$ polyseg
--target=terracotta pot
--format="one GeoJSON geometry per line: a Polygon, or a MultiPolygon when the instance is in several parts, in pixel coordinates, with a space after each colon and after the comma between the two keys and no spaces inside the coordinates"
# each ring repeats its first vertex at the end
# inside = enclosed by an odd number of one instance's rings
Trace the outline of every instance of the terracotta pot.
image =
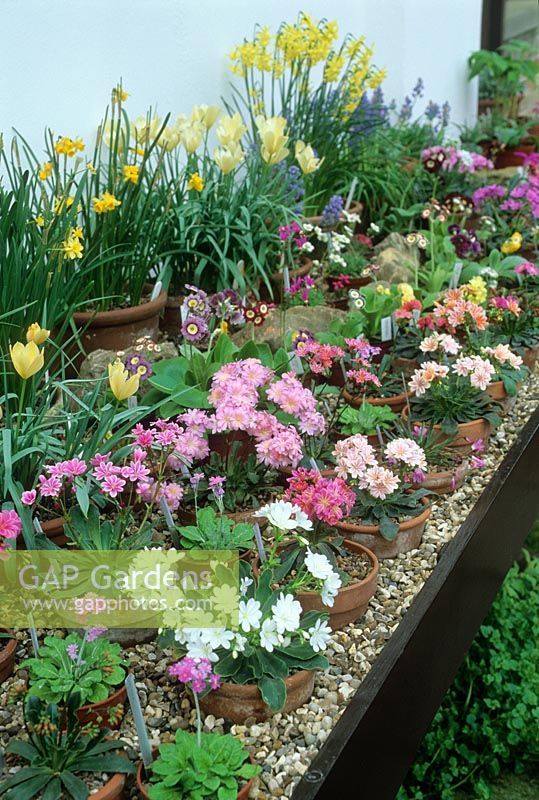
{"type": "MultiPolygon", "coordinates": [[[[322,215],[314,215],[314,216],[303,217],[303,222],[316,226],[321,227],[325,230],[334,230],[338,225],[328,226],[322,226],[322,215]]],[[[361,214],[364,207],[362,203],[355,201],[357,202],[352,202],[349,209],[349,213],[361,214]]]]}
{"type": "Polygon", "coordinates": [[[109,724],[108,719],[108,711],[121,703],[124,707],[124,712],[127,699],[127,691],[124,683],[119,688],[114,691],[109,697],[102,701],[95,703],[82,706],[77,710],[77,716],[81,725],[86,725],[90,723],[95,723],[101,728],[108,728],[115,729],[119,728],[122,721],[121,717],[116,723],[109,724]]]}
{"type": "Polygon", "coordinates": [[[112,310],[103,312],[74,312],[73,319],[75,326],[80,329],[80,341],[86,353],[92,352],[98,349],[113,350],[126,350],[138,338],[147,336],[155,340],[157,336],[159,327],[159,316],[166,303],[167,295],[165,291],[161,291],[160,295],[154,300],[137,306],[112,310]]]}
{"type": "Polygon", "coordinates": [[[168,295],[163,312],[159,320],[159,329],[168,334],[174,336],[178,336],[182,325],[181,308],[185,298],[181,295],[175,296],[168,295]]]}
{"type": "Polygon", "coordinates": [[[523,364],[531,371],[533,371],[538,359],[539,355],[539,343],[531,347],[525,349],[522,357],[523,359],[523,364]]]}
{"type": "Polygon", "coordinates": [[[342,522],[336,525],[337,530],[348,540],[350,539],[363,545],[373,552],[379,559],[394,558],[401,553],[405,553],[419,547],[426,522],[431,513],[431,509],[426,498],[422,498],[422,503],[425,507],[422,513],[401,523],[396,538],[389,542],[380,535],[379,526],[363,525],[346,522],[342,522]]]}
{"type": "Polygon", "coordinates": [[[368,342],[373,346],[379,347],[380,352],[372,357],[372,362],[377,364],[381,363],[384,356],[390,353],[394,345],[394,339],[384,341],[372,339],[368,342]]]}
{"type": "MultiPolygon", "coordinates": [[[[369,285],[372,281],[372,277],[368,276],[352,278],[346,288],[348,291],[353,290],[357,290],[364,286],[369,285]]],[[[349,297],[342,298],[344,299],[330,301],[329,304],[333,307],[343,310],[348,310],[349,306],[349,297]]],[[[329,290],[331,293],[331,277],[328,277],[328,284],[329,290]]]]}
{"type": "Polygon", "coordinates": [[[420,366],[418,360],[404,357],[396,357],[393,363],[393,367],[396,372],[402,372],[406,377],[410,377],[416,369],[420,366]]]}
{"type": "Polygon", "coordinates": [[[358,619],[363,615],[371,598],[376,590],[379,572],[379,564],[377,556],[371,551],[358,542],[347,539],[343,543],[346,549],[355,553],[366,555],[370,560],[372,567],[368,575],[362,580],[354,582],[340,588],[335,598],[333,607],[324,606],[318,593],[306,591],[297,591],[296,598],[301,604],[302,608],[305,613],[311,610],[329,613],[329,624],[333,630],[337,630],[358,619]]]}
{"type": "MultiPolygon", "coordinates": [[[[389,397],[366,397],[365,399],[370,405],[377,406],[387,406],[395,413],[399,413],[406,407],[408,399],[414,394],[410,393],[402,393],[397,395],[389,397]]],[[[349,405],[355,408],[360,408],[363,404],[363,396],[354,397],[345,389],[343,393],[343,398],[349,405]]]]}
{"type": "Polygon", "coordinates": [[[255,442],[253,437],[244,431],[232,431],[228,433],[223,433],[209,434],[208,441],[210,451],[219,454],[223,459],[227,459],[233,445],[240,444],[234,457],[241,460],[246,460],[249,455],[255,454],[255,442]]]}
{"type": "Polygon", "coordinates": [[[504,386],[503,381],[499,380],[492,383],[486,389],[487,394],[494,400],[501,404],[501,414],[505,414],[510,412],[514,406],[516,401],[516,395],[512,396],[509,396],[504,386]]]}
{"type": "Polygon", "coordinates": [[[500,169],[517,166],[522,166],[525,158],[521,155],[517,155],[517,153],[531,154],[536,151],[535,143],[522,143],[518,146],[513,148],[506,148],[498,152],[494,159],[494,165],[496,169],[500,169]]]}
{"type": "MultiPolygon", "coordinates": [[[[14,638],[3,638],[0,641],[0,683],[4,681],[13,673],[14,669],[17,646],[17,640],[14,638]]],[[[5,633],[9,633],[8,629],[2,628],[0,632],[5,633]]]]}
{"type": "MultiPolygon", "coordinates": [[[[267,528],[267,519],[253,516],[256,509],[248,510],[250,509],[237,512],[225,512],[225,515],[236,523],[243,523],[258,524],[261,530],[267,528]]],[[[180,506],[176,513],[177,520],[179,525],[196,525],[196,514],[193,509],[180,506]]]]}
{"type": "MultiPolygon", "coordinates": [[[[41,526],[46,537],[52,542],[59,547],[65,547],[69,539],[64,533],[64,519],[60,517],[45,521],[41,521],[41,526]]],[[[26,547],[23,536],[17,538],[16,550],[25,550],[26,547]]]]}
{"type": "Polygon", "coordinates": [[[449,494],[459,489],[463,484],[469,470],[469,463],[465,458],[462,462],[451,470],[426,473],[426,477],[424,481],[414,487],[416,488],[423,488],[438,495],[449,494]]]}
{"type": "MultiPolygon", "coordinates": [[[[148,785],[144,781],[144,766],[142,761],[138,764],[136,776],[136,785],[141,797],[145,800],[149,800],[148,785]]],[[[242,786],[237,795],[237,800],[247,800],[254,782],[254,777],[242,786]]],[[[158,755],[158,749],[154,747],[153,754],[154,761],[158,755]]],[[[252,764],[255,764],[254,760],[251,755],[249,758],[252,764]]]]}
{"type": "MultiPolygon", "coordinates": [[[[253,718],[258,722],[268,719],[275,713],[264,702],[256,684],[237,685],[232,683],[222,683],[218,690],[211,691],[204,697],[200,699],[200,705],[205,714],[212,714],[217,718],[221,717],[237,724],[243,724],[246,719],[253,718]]],[[[287,693],[285,705],[278,713],[287,714],[308,702],[312,695],[314,684],[314,671],[308,670],[302,670],[285,679],[287,693]]]]}
{"type": "Polygon", "coordinates": [[[126,775],[122,773],[116,773],[110,778],[104,786],[95,793],[90,795],[91,800],[120,800],[124,795],[124,790],[126,779],[126,775]]]}
{"type": "MultiPolygon", "coordinates": [[[[490,423],[486,420],[482,418],[464,423],[459,423],[457,427],[457,432],[454,438],[442,432],[441,426],[437,424],[433,425],[433,430],[438,433],[438,441],[443,442],[450,439],[453,439],[447,442],[447,446],[463,455],[463,456],[471,452],[473,442],[482,439],[487,447],[492,430],[490,423]]],[[[402,415],[406,420],[408,416],[408,409],[406,406],[402,411],[402,415]]]]}

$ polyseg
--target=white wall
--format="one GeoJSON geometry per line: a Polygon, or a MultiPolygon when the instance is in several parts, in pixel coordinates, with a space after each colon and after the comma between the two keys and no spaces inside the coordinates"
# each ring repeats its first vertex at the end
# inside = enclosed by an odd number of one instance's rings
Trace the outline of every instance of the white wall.
{"type": "Polygon", "coordinates": [[[388,68],[389,76],[384,86],[386,97],[401,100],[421,75],[426,85],[425,100],[450,101],[455,122],[473,118],[476,101],[475,87],[467,85],[465,61],[471,50],[479,48],[481,0],[281,0],[52,0],[0,0],[0,129],[8,139],[12,127],[21,131],[35,147],[41,145],[43,128],[50,127],[57,134],[90,138],[110,96],[110,89],[121,78],[130,95],[127,107],[132,117],[145,112],[148,106],[157,104],[159,112],[188,112],[193,104],[218,102],[228,84],[227,52],[245,36],[250,36],[255,21],[276,26],[282,19],[293,20],[300,9],[319,17],[337,18],[342,32],[364,33],[375,46],[375,63],[388,68]]]}

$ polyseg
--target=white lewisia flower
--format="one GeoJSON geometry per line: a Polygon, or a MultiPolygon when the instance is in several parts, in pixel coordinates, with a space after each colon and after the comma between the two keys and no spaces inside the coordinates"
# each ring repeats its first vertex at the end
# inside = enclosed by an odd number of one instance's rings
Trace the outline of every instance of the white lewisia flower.
{"type": "Polygon", "coordinates": [[[272,607],[273,618],[277,628],[278,633],[282,634],[286,631],[294,632],[299,628],[301,611],[302,611],[301,604],[296,600],[292,594],[285,595],[281,592],[277,601],[272,607]]]}
{"type": "Polygon", "coordinates": [[[251,598],[246,602],[242,599],[239,604],[239,625],[244,632],[248,632],[252,629],[258,629],[262,615],[260,602],[252,598],[251,598]]]}
{"type": "Polygon", "coordinates": [[[206,659],[211,662],[216,662],[219,660],[219,656],[215,653],[211,643],[200,640],[197,642],[190,642],[187,647],[187,656],[194,659],[206,659]]]}
{"type": "Polygon", "coordinates": [[[252,579],[248,577],[245,577],[241,579],[240,584],[240,594],[241,596],[245,596],[248,589],[253,583],[253,579],[252,579]]]}
{"type": "Polygon", "coordinates": [[[304,512],[296,505],[286,501],[280,500],[264,506],[253,514],[257,517],[266,517],[271,525],[281,531],[288,530],[292,530],[300,528],[306,530],[312,529],[312,523],[304,512]]]}
{"type": "Polygon", "coordinates": [[[322,651],[326,649],[328,641],[330,640],[332,631],[323,619],[319,618],[316,622],[315,625],[308,630],[309,636],[309,643],[315,652],[322,651]]]}
{"type": "Polygon", "coordinates": [[[247,638],[236,632],[232,653],[233,658],[237,658],[238,653],[245,651],[245,646],[247,642],[247,638]]]}
{"type": "Polygon", "coordinates": [[[307,548],[307,554],[304,561],[306,567],[313,577],[324,580],[333,573],[333,567],[326,555],[313,553],[307,548]]]}
{"type": "Polygon", "coordinates": [[[342,581],[339,575],[335,571],[331,575],[326,578],[322,586],[321,597],[323,604],[332,608],[334,604],[334,598],[337,594],[339,589],[342,585],[342,581]]]}
{"type": "Polygon", "coordinates": [[[279,645],[280,638],[277,632],[277,627],[275,621],[269,618],[264,621],[260,630],[260,645],[268,652],[272,652],[275,646],[279,645]]]}
{"type": "Polygon", "coordinates": [[[215,628],[213,629],[205,629],[201,636],[201,640],[203,643],[211,645],[213,649],[223,648],[228,649],[230,648],[231,644],[235,637],[235,633],[224,628],[215,628]]]}

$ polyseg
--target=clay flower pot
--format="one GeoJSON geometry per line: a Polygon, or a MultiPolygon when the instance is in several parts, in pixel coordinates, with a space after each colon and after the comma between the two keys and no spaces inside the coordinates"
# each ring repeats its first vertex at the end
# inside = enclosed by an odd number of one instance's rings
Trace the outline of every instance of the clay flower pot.
{"type": "MultiPolygon", "coordinates": [[[[48,539],[58,547],[64,547],[70,539],[64,534],[64,517],[57,517],[50,520],[41,521],[41,525],[43,532],[48,539]]],[[[25,550],[26,547],[23,536],[17,538],[16,550],[25,550]]]]}
{"type": "MultiPolygon", "coordinates": [[[[283,282],[283,271],[279,269],[271,273],[269,277],[273,288],[273,297],[271,297],[266,285],[262,284],[260,288],[260,297],[264,300],[272,300],[279,303],[282,299],[284,289],[283,282]]],[[[289,269],[289,277],[290,283],[299,278],[305,277],[309,274],[312,268],[312,260],[304,255],[300,259],[300,266],[293,269],[289,269]]]]}
{"type": "MultiPolygon", "coordinates": [[[[124,796],[124,791],[126,780],[126,774],[122,773],[115,773],[98,791],[88,796],[95,800],[121,800],[124,796]]],[[[123,750],[118,752],[127,758],[127,754],[123,750]]]]}
{"type": "MultiPolygon", "coordinates": [[[[458,423],[457,428],[457,432],[454,438],[449,435],[442,432],[441,425],[437,424],[433,425],[433,430],[438,433],[438,441],[443,442],[447,440],[452,440],[447,442],[447,446],[458,453],[463,456],[471,452],[473,443],[478,440],[483,440],[486,446],[488,443],[492,430],[490,423],[486,420],[481,418],[464,423],[458,423]]],[[[405,420],[408,416],[408,409],[406,406],[402,411],[402,415],[405,420]]]]}
{"type": "MultiPolygon", "coordinates": [[[[4,681],[13,673],[14,669],[17,646],[17,640],[14,638],[2,638],[0,641],[0,684],[4,681]]],[[[8,629],[2,628],[0,632],[5,633],[9,633],[8,629]]]]}
{"type": "Polygon", "coordinates": [[[499,380],[489,384],[486,390],[487,394],[494,400],[501,404],[501,409],[500,413],[505,414],[512,410],[516,401],[516,395],[512,396],[509,396],[504,386],[503,381],[499,380]]]}
{"type": "Polygon", "coordinates": [[[371,563],[371,570],[364,579],[347,584],[339,589],[337,595],[334,599],[334,605],[330,607],[324,605],[318,593],[310,591],[298,591],[296,597],[305,613],[311,610],[322,612],[329,614],[329,624],[333,630],[337,630],[358,619],[363,615],[371,598],[376,590],[379,572],[379,564],[377,556],[371,551],[358,542],[347,539],[343,543],[346,550],[367,556],[371,563]]]}
{"type": "Polygon", "coordinates": [[[118,351],[127,349],[136,339],[145,336],[156,339],[159,327],[159,316],[166,303],[167,297],[166,291],[162,291],[155,300],[132,307],[118,309],[102,312],[74,312],[73,317],[74,324],[80,331],[80,341],[87,354],[98,349],[113,350],[118,351]]]}
{"type": "Polygon", "coordinates": [[[425,497],[421,501],[425,508],[420,514],[401,523],[396,538],[389,542],[381,536],[379,526],[373,525],[363,525],[347,522],[342,522],[335,526],[339,532],[344,535],[347,540],[351,539],[372,551],[379,559],[394,558],[401,553],[405,553],[413,549],[417,549],[420,543],[426,522],[431,513],[431,509],[425,497]]]}
{"type": "MultiPolygon", "coordinates": [[[[308,216],[303,218],[303,223],[313,224],[311,225],[321,227],[325,230],[333,230],[338,226],[322,226],[322,215],[316,215],[312,216],[308,216]]],[[[356,201],[351,203],[350,207],[348,210],[349,213],[361,214],[363,210],[364,206],[361,202],[356,201]]]]}
{"type": "Polygon", "coordinates": [[[423,488],[438,495],[449,494],[460,488],[463,484],[469,470],[469,461],[465,459],[451,470],[447,470],[435,472],[428,472],[424,481],[415,485],[415,488],[423,488]]]}
{"type": "MultiPolygon", "coordinates": [[[[266,705],[256,684],[237,685],[232,683],[222,683],[219,690],[211,691],[204,697],[200,699],[200,705],[205,714],[212,714],[217,718],[222,717],[236,724],[242,724],[247,718],[253,718],[258,722],[268,719],[275,713],[266,705]]],[[[286,689],[286,703],[279,713],[287,714],[308,702],[312,695],[314,684],[314,670],[301,670],[285,679],[286,689]]]]}
{"type": "MultiPolygon", "coordinates": [[[[365,400],[370,404],[374,406],[388,406],[394,413],[400,413],[406,406],[409,399],[414,394],[406,392],[389,397],[366,397],[365,400]]],[[[345,389],[343,392],[343,398],[349,405],[355,408],[360,408],[363,404],[363,396],[353,396],[345,389]]]]}
{"type": "Polygon", "coordinates": [[[174,336],[179,336],[182,324],[181,312],[181,308],[185,299],[183,295],[173,296],[168,295],[163,313],[159,320],[159,329],[164,332],[174,336]]]}
{"type": "Polygon", "coordinates": [[[78,719],[81,725],[86,725],[90,723],[96,724],[101,728],[118,729],[121,723],[121,717],[117,722],[111,723],[108,722],[108,711],[121,703],[124,707],[124,711],[127,698],[127,691],[124,683],[107,698],[99,702],[82,706],[78,709],[77,714],[78,719]]]}
{"type": "Polygon", "coordinates": [[[523,364],[532,372],[539,356],[539,343],[531,347],[525,349],[522,357],[523,359],[523,364]]]}
{"type": "Polygon", "coordinates": [[[498,152],[494,159],[494,163],[495,169],[502,169],[508,167],[522,166],[524,159],[524,155],[517,155],[517,153],[528,155],[536,151],[535,142],[522,142],[519,146],[512,148],[506,148],[498,152]]]}
{"type": "MultiPolygon", "coordinates": [[[[141,797],[145,800],[149,800],[148,785],[145,781],[145,775],[143,762],[142,761],[138,764],[136,776],[136,785],[141,797]]],[[[253,777],[239,789],[237,796],[237,800],[247,800],[254,782],[254,777],[253,777]]],[[[154,761],[158,755],[158,750],[156,747],[153,751],[154,761]]],[[[254,764],[254,759],[250,755],[250,761],[254,764]]]]}

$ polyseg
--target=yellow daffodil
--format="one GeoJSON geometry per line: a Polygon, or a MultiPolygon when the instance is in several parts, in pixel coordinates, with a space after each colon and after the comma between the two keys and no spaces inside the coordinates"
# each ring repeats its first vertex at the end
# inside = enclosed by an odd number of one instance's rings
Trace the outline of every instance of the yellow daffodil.
{"type": "Polygon", "coordinates": [[[220,168],[225,175],[229,174],[244,158],[244,152],[238,143],[231,143],[228,147],[215,148],[214,153],[214,161],[220,168]]]}
{"type": "Polygon", "coordinates": [[[79,239],[75,237],[68,237],[62,244],[64,256],[70,260],[81,259],[83,254],[83,246],[79,239]]]}
{"type": "Polygon", "coordinates": [[[39,349],[35,341],[30,341],[25,345],[21,342],[16,342],[14,346],[10,346],[10,354],[13,365],[20,377],[26,380],[43,368],[44,364],[44,359],[43,350],[39,349]]]}
{"type": "Polygon", "coordinates": [[[486,283],[481,276],[474,276],[463,288],[465,297],[475,303],[480,304],[484,303],[486,301],[488,292],[486,283]]]}
{"type": "Polygon", "coordinates": [[[115,362],[108,365],[108,372],[110,388],[117,400],[121,401],[126,399],[135,394],[139,388],[140,377],[138,373],[134,374],[130,376],[123,363],[118,358],[115,362]]]}
{"type": "Polygon", "coordinates": [[[202,124],[208,130],[213,126],[222,110],[217,106],[210,106],[203,104],[193,107],[191,114],[191,121],[202,124]]]}
{"type": "Polygon", "coordinates": [[[189,190],[193,189],[200,193],[204,187],[204,181],[198,172],[194,172],[191,176],[187,184],[187,189],[189,190]]]}
{"type": "Polygon", "coordinates": [[[121,84],[119,84],[112,89],[111,95],[111,99],[113,104],[119,104],[126,101],[130,95],[122,88],[121,84]]]}
{"type": "Polygon", "coordinates": [[[55,143],[54,148],[56,153],[70,157],[74,156],[79,151],[83,151],[85,148],[85,144],[80,137],[73,140],[69,137],[62,137],[55,143]]]}
{"type": "Polygon", "coordinates": [[[327,82],[334,82],[338,80],[345,63],[345,59],[341,56],[332,53],[328,58],[325,65],[323,75],[323,80],[327,82]]]}
{"type": "Polygon", "coordinates": [[[304,142],[300,140],[296,142],[295,149],[295,155],[303,174],[308,174],[318,170],[325,158],[320,159],[315,156],[313,149],[310,145],[304,143],[304,142]]]}
{"type": "Polygon", "coordinates": [[[38,214],[38,215],[35,219],[35,223],[39,226],[44,226],[45,222],[44,218],[42,214],[38,214]]]}
{"type": "Polygon", "coordinates": [[[95,175],[97,171],[93,164],[91,162],[87,162],[86,164],[86,168],[90,174],[95,175]]]}
{"type": "Polygon", "coordinates": [[[41,345],[49,338],[50,334],[50,330],[45,329],[40,327],[39,323],[35,322],[30,325],[27,330],[26,337],[27,342],[33,341],[37,345],[41,345]]]}
{"type": "Polygon", "coordinates": [[[45,181],[52,173],[53,169],[53,165],[51,161],[49,161],[44,163],[39,171],[38,176],[41,181],[45,181]]]}
{"type": "Polygon", "coordinates": [[[129,165],[127,164],[123,166],[123,174],[125,182],[131,182],[137,185],[139,178],[139,165],[129,165]]]}
{"type": "Polygon", "coordinates": [[[511,237],[502,244],[500,250],[505,254],[511,254],[518,251],[522,244],[523,236],[518,232],[514,232],[511,237]]]}
{"type": "Polygon", "coordinates": [[[289,152],[286,146],[288,139],[284,132],[287,123],[285,118],[281,117],[274,117],[266,118],[259,115],[256,119],[256,123],[261,140],[261,146],[260,150],[262,157],[266,163],[273,165],[278,163],[283,160],[287,156],[289,152]]]}
{"type": "Polygon", "coordinates": [[[222,117],[216,130],[217,139],[223,147],[230,147],[231,144],[237,144],[245,133],[247,129],[238,111],[234,115],[222,117]]]}
{"type": "Polygon", "coordinates": [[[410,301],[415,299],[414,291],[412,286],[407,283],[401,283],[396,286],[401,295],[402,303],[406,303],[410,301]]]}
{"type": "Polygon", "coordinates": [[[113,211],[119,206],[121,205],[121,201],[109,192],[105,192],[101,198],[93,198],[94,210],[96,214],[100,214],[113,211]]]}
{"type": "Polygon", "coordinates": [[[70,234],[70,238],[73,237],[79,239],[85,238],[84,237],[83,231],[81,227],[75,227],[77,228],[72,228],[70,234]]]}
{"type": "Polygon", "coordinates": [[[66,197],[58,197],[55,201],[53,209],[55,214],[59,214],[68,209],[72,206],[74,202],[74,198],[70,196],[66,197]]]}

